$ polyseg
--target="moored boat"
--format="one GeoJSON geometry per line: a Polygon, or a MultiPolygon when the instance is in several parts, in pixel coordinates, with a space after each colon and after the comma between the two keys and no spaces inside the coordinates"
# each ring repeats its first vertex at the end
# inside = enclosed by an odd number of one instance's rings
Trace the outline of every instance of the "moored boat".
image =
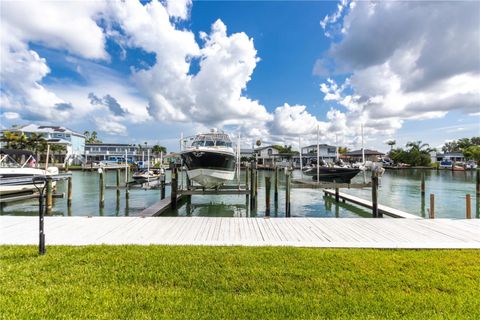
{"type": "Polygon", "coordinates": [[[208,133],[196,135],[191,145],[183,150],[180,154],[187,169],[188,178],[206,188],[215,188],[219,187],[228,181],[233,180],[235,176],[236,155],[233,148],[232,143],[228,135],[222,132],[218,132],[215,128],[208,133]]]}

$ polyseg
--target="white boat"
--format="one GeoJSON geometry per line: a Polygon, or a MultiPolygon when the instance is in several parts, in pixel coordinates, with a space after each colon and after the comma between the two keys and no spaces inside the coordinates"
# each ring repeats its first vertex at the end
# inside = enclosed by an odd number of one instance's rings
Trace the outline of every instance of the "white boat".
{"type": "MultiPolygon", "coordinates": [[[[27,166],[30,158],[22,165],[16,162],[12,157],[7,154],[3,154],[0,159],[0,196],[11,195],[19,193],[31,192],[37,190],[33,182],[33,177],[38,176],[47,176],[58,175],[58,168],[54,167],[50,167],[46,170],[27,166]]],[[[51,183],[55,186],[55,182],[51,183]]]]}
{"type": "Polygon", "coordinates": [[[477,163],[473,160],[468,160],[465,165],[465,169],[468,170],[472,170],[477,169],[477,163]]]}
{"type": "Polygon", "coordinates": [[[132,176],[133,180],[141,182],[146,182],[146,181],[158,179],[162,174],[163,169],[156,169],[150,170],[144,169],[146,170],[142,170],[135,172],[132,176]]]}
{"type": "Polygon", "coordinates": [[[196,182],[206,188],[217,188],[227,182],[235,178],[236,154],[233,148],[232,143],[228,135],[222,132],[218,132],[215,128],[208,133],[196,135],[191,145],[180,152],[181,156],[186,167],[188,176],[191,180],[196,182]]]}

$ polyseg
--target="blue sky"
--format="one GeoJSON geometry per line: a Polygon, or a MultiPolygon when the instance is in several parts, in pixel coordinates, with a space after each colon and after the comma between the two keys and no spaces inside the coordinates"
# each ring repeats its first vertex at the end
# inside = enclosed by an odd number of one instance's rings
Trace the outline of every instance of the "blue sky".
{"type": "Polygon", "coordinates": [[[360,125],[365,127],[366,147],[386,150],[385,139],[396,139],[400,146],[411,140],[423,140],[437,147],[447,140],[480,135],[480,46],[479,42],[480,4],[476,2],[449,3],[401,2],[305,1],[226,2],[177,0],[173,1],[142,3],[132,1],[113,3],[99,1],[82,3],[54,2],[2,2],[1,127],[30,122],[66,125],[75,130],[96,130],[105,142],[159,143],[175,150],[180,132],[189,135],[216,126],[235,134],[241,133],[245,147],[258,139],[268,143],[297,144],[300,137],[305,144],[315,141],[318,128],[322,142],[332,143],[337,139],[352,149],[359,148],[360,125]],[[41,19],[47,12],[55,19],[41,19]]]}

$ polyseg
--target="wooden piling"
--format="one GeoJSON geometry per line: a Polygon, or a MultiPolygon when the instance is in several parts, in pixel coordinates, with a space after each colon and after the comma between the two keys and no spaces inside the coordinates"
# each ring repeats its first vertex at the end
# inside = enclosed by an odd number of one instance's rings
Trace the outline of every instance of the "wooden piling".
{"type": "Polygon", "coordinates": [[[116,188],[117,188],[116,190],[117,202],[120,197],[120,169],[117,169],[116,172],[116,188]]]}
{"type": "Polygon", "coordinates": [[[265,191],[266,209],[265,214],[266,216],[270,216],[270,190],[271,184],[270,177],[265,177],[265,191]]]}
{"type": "Polygon", "coordinates": [[[286,201],[286,217],[290,217],[291,214],[290,209],[290,175],[288,171],[286,174],[286,197],[285,195],[286,201]]]}
{"type": "Polygon", "coordinates": [[[477,198],[480,197],[480,171],[478,168],[476,171],[476,194],[477,198]]]}
{"type": "Polygon", "coordinates": [[[52,180],[51,176],[47,176],[46,189],[46,207],[47,213],[51,212],[53,204],[53,195],[52,197],[53,191],[52,180]]]}
{"type": "Polygon", "coordinates": [[[372,171],[372,214],[373,218],[382,217],[382,213],[379,213],[378,206],[378,175],[377,171],[374,168],[372,171]]]}
{"type": "Polygon", "coordinates": [[[421,179],[421,196],[424,197],[425,197],[425,174],[422,170],[421,179]]]}
{"type": "Polygon", "coordinates": [[[172,165],[171,176],[171,207],[172,209],[176,209],[177,207],[177,194],[178,188],[177,169],[174,163],[173,167],[172,165]]]}
{"type": "Polygon", "coordinates": [[[72,185],[72,177],[69,177],[67,180],[68,184],[67,185],[67,206],[70,207],[71,207],[72,203],[72,185]]]}
{"type": "Polygon", "coordinates": [[[252,161],[252,165],[250,168],[250,207],[253,211],[255,202],[255,197],[254,188],[255,170],[253,167],[253,163],[252,161]]]}
{"type": "Polygon", "coordinates": [[[279,167],[275,168],[275,177],[274,194],[274,201],[276,205],[278,202],[278,196],[279,180],[278,181],[279,176],[278,172],[278,168],[279,167]]]}
{"type": "MultiPolygon", "coordinates": [[[[249,190],[249,174],[250,170],[249,170],[248,166],[246,166],[245,171],[245,186],[246,190],[249,190]]],[[[248,205],[249,196],[247,193],[246,195],[246,201],[248,207],[248,205]]]]}
{"type": "Polygon", "coordinates": [[[467,194],[466,197],[466,219],[471,219],[471,198],[470,194],[467,194]]]}
{"type": "Polygon", "coordinates": [[[435,217],[435,215],[434,194],[430,194],[430,204],[429,217],[430,219],[434,219],[435,217]]]}
{"type": "Polygon", "coordinates": [[[104,198],[104,190],[105,186],[104,181],[104,172],[101,168],[99,171],[99,204],[100,208],[103,208],[105,199],[104,198]]]}
{"type": "Polygon", "coordinates": [[[164,173],[162,176],[161,174],[160,181],[160,198],[162,201],[165,197],[165,181],[166,177],[164,173]]]}

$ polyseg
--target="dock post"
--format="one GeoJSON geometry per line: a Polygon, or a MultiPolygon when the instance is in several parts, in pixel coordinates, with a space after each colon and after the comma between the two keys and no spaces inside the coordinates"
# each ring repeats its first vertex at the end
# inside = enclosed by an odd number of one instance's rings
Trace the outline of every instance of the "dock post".
{"type": "Polygon", "coordinates": [[[291,214],[290,209],[290,174],[288,171],[286,174],[286,212],[286,217],[290,217],[291,214]]]}
{"type": "MultiPolygon", "coordinates": [[[[245,189],[248,190],[249,190],[249,171],[250,173],[248,166],[248,164],[245,168],[245,189]]],[[[246,201],[248,207],[248,202],[249,198],[247,193],[246,196],[246,201]]]]}
{"type": "Polygon", "coordinates": [[[478,168],[476,171],[476,196],[477,198],[480,197],[480,171],[478,168]]]}
{"type": "Polygon", "coordinates": [[[177,195],[178,185],[177,172],[175,164],[173,164],[171,171],[171,207],[172,209],[176,209],[177,207],[177,195]]]}
{"type": "Polygon", "coordinates": [[[421,179],[421,195],[423,199],[425,196],[425,174],[422,170],[421,179]]]}
{"type": "Polygon", "coordinates": [[[467,194],[466,197],[466,219],[471,219],[471,198],[470,194],[467,194]]]}
{"type": "Polygon", "coordinates": [[[435,217],[435,213],[434,198],[434,194],[430,194],[430,204],[429,217],[430,219],[434,219],[435,217]]]}
{"type": "Polygon", "coordinates": [[[252,161],[252,165],[250,168],[250,207],[253,211],[255,198],[254,189],[254,172],[253,163],[252,161]]]}
{"type": "Polygon", "coordinates": [[[275,176],[274,194],[274,201],[276,205],[278,202],[278,189],[279,185],[278,176],[279,178],[278,171],[278,167],[276,167],[275,170],[275,176]]]}
{"type": "Polygon", "coordinates": [[[382,217],[378,210],[378,175],[376,170],[372,168],[372,214],[373,218],[382,217]]]}
{"type": "Polygon", "coordinates": [[[117,189],[116,193],[117,197],[117,202],[120,196],[120,169],[117,169],[116,172],[116,189],[117,189]]]}
{"type": "Polygon", "coordinates": [[[166,177],[164,173],[162,176],[161,174],[160,181],[160,198],[162,201],[165,197],[165,181],[166,177]]]}
{"type": "Polygon", "coordinates": [[[339,201],[339,189],[336,185],[336,181],[334,179],[333,184],[334,182],[335,198],[335,202],[338,203],[339,201]]]}
{"type": "Polygon", "coordinates": [[[105,188],[104,179],[104,172],[101,168],[98,170],[99,174],[99,204],[100,208],[103,208],[104,206],[104,186],[105,188]]]}
{"type": "Polygon", "coordinates": [[[67,180],[68,184],[67,185],[68,190],[67,191],[67,207],[69,207],[70,208],[72,204],[72,177],[69,177],[67,180]]]}
{"type": "Polygon", "coordinates": [[[50,213],[52,209],[53,202],[53,198],[52,193],[53,193],[52,182],[52,178],[51,176],[47,176],[46,187],[46,207],[47,213],[50,213]]]}
{"type": "Polygon", "coordinates": [[[266,207],[265,214],[268,218],[270,215],[270,192],[271,182],[270,177],[265,177],[265,191],[266,207]]]}

